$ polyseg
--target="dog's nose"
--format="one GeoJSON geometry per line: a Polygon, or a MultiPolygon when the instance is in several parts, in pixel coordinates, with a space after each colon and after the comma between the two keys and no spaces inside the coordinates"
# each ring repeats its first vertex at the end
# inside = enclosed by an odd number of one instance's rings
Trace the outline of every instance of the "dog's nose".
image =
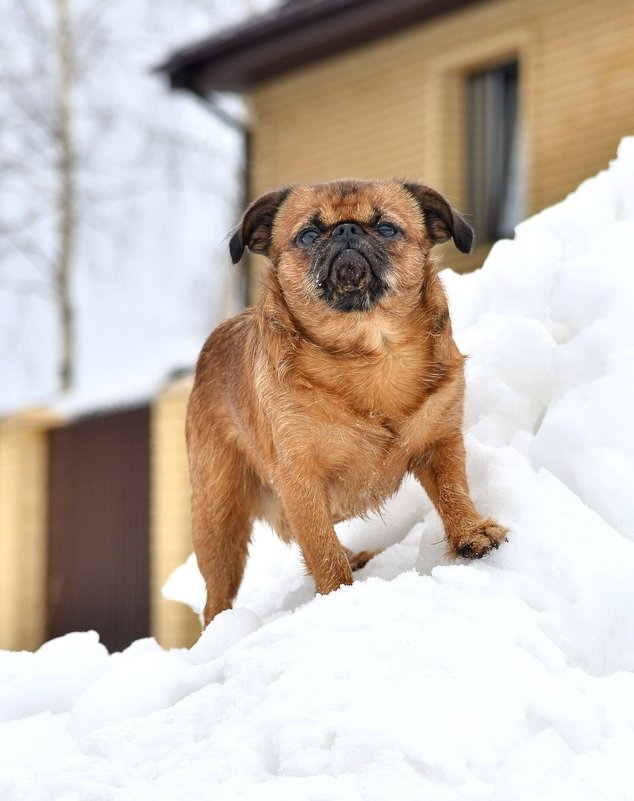
{"type": "Polygon", "coordinates": [[[350,242],[351,236],[358,236],[363,234],[363,229],[358,225],[354,223],[344,223],[337,226],[332,233],[332,237],[341,237],[350,242]]]}

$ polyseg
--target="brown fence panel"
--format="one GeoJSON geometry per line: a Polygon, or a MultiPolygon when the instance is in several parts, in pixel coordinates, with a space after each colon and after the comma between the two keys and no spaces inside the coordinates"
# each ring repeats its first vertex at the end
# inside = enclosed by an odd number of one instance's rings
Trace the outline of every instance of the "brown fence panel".
{"type": "Polygon", "coordinates": [[[79,421],[67,427],[53,430],[49,434],[48,614],[47,637],[55,637],[71,631],[96,630],[110,651],[120,650],[136,639],[149,634],[149,409],[143,408],[79,421]]]}

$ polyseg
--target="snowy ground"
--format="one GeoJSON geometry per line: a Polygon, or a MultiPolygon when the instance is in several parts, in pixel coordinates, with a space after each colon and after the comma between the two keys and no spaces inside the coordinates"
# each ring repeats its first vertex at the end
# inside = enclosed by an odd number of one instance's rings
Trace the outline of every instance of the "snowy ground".
{"type": "MultiPolygon", "coordinates": [[[[46,644],[36,653],[0,653],[0,797],[5,801],[197,801],[204,799],[463,801],[630,801],[634,796],[634,433],[631,409],[634,380],[634,138],[622,142],[618,160],[562,203],[520,225],[515,241],[498,242],[482,271],[466,276],[445,273],[458,343],[469,355],[466,423],[470,482],[479,508],[511,527],[510,542],[481,563],[447,564],[443,558],[441,523],[418,488],[409,483],[391,504],[384,521],[353,522],[341,530],[345,542],[389,546],[363,570],[353,586],[316,599],[296,554],[259,527],[237,608],[220,616],[191,650],[164,651],[151,640],[139,641],[122,653],[109,655],[93,633],[77,633],[46,644]]],[[[201,591],[191,566],[179,569],[166,591],[199,606],[201,591]]]]}

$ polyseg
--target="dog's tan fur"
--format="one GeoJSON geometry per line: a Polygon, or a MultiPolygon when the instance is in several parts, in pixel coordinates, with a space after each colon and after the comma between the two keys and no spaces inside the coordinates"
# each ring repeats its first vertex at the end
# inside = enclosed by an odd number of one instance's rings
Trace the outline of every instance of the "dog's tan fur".
{"type": "Polygon", "coordinates": [[[218,327],[202,348],[188,410],[187,431],[192,487],[192,520],[194,548],[207,588],[205,623],[231,605],[241,582],[253,519],[266,519],[282,539],[297,541],[320,594],[352,582],[352,570],[365,564],[375,553],[352,554],[341,547],[332,524],[381,507],[410,472],[419,480],[443,519],[450,553],[479,558],[505,538],[506,529],[476,512],[468,492],[462,431],[464,384],[463,358],[453,341],[446,297],[430,259],[431,246],[452,237],[464,251],[471,245],[471,229],[441,196],[424,186],[395,181],[377,182],[347,181],[313,186],[299,185],[266,195],[249,208],[231,244],[235,260],[245,248],[268,255],[271,261],[261,302],[218,327]],[[297,234],[318,216],[327,233],[341,221],[355,221],[369,231],[378,212],[403,233],[388,245],[391,266],[386,294],[370,310],[343,312],[332,308],[319,297],[309,275],[307,251],[297,247],[297,234]]]}

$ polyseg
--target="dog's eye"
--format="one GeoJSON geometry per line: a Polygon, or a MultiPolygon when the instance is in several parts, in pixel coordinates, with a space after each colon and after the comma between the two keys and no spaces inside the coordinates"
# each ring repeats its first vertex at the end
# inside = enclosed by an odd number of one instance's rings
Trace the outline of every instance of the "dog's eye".
{"type": "Polygon", "coordinates": [[[378,232],[381,236],[385,238],[389,238],[394,237],[397,233],[397,229],[392,225],[388,223],[382,223],[377,227],[378,232]]]}
{"type": "Polygon", "coordinates": [[[297,240],[298,243],[304,246],[309,246],[313,244],[320,234],[318,230],[314,228],[303,229],[298,235],[297,240]]]}

